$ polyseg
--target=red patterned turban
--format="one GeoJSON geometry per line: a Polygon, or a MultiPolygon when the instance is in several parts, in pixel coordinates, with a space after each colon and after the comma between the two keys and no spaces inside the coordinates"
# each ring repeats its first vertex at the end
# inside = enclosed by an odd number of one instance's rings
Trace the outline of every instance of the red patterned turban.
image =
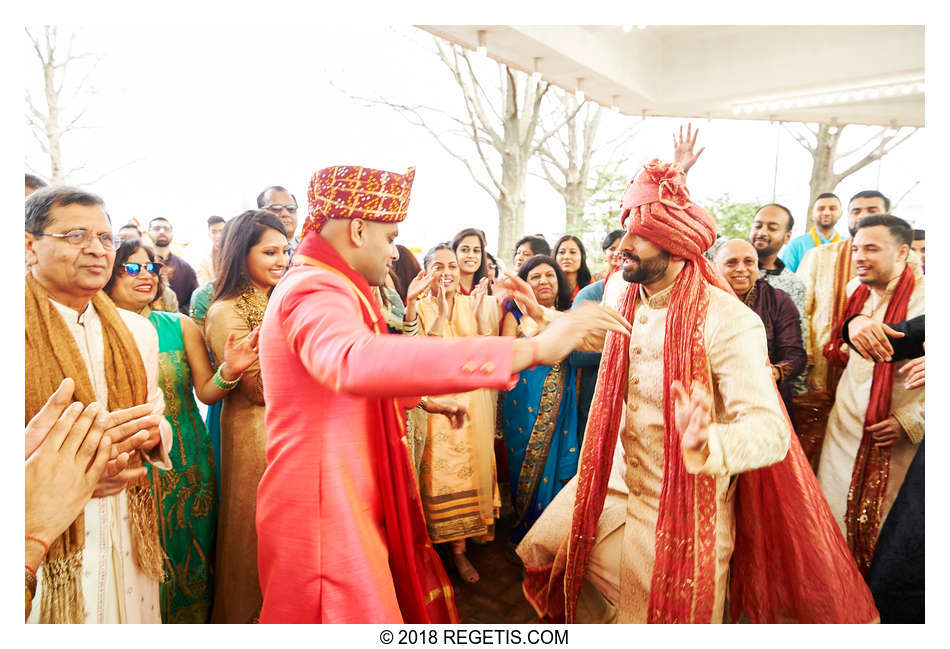
{"type": "Polygon", "coordinates": [[[358,218],[377,222],[394,223],[403,221],[406,216],[415,170],[413,166],[404,174],[356,166],[333,166],[318,171],[313,175],[308,191],[308,217],[302,229],[302,239],[310,231],[319,232],[328,219],[347,219],[358,218]]]}
{"type": "Polygon", "coordinates": [[[674,255],[688,259],[695,260],[711,247],[716,238],[716,224],[713,218],[701,207],[691,202],[685,183],[685,175],[678,163],[662,163],[654,158],[630,184],[622,198],[621,225],[633,234],[641,236],[674,255]],[[629,217],[633,219],[631,223],[627,223],[629,217]]]}

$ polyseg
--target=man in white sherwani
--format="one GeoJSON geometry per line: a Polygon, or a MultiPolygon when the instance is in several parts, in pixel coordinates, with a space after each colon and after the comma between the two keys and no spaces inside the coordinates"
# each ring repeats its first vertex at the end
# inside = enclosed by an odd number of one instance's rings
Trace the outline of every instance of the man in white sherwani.
{"type": "MultiPolygon", "coordinates": [[[[91,383],[94,399],[105,406],[116,381],[105,359],[114,357],[104,333],[104,317],[127,328],[141,357],[151,414],[142,430],[126,437],[109,430],[114,452],[126,451],[142,454],[143,460],[160,469],[171,469],[168,453],[172,444],[171,428],[164,418],[164,401],[158,382],[158,343],[156,331],[145,318],[133,313],[116,309],[100,292],[111,276],[115,254],[111,224],[100,197],[75,188],[61,186],[44,188],[26,200],[27,314],[31,313],[30,299],[49,302],[38,306],[57,332],[69,331],[82,359],[73,359],[80,368],[84,364],[88,376],[73,378],[91,383]],[[59,317],[65,324],[65,330],[60,329],[59,317]]],[[[67,619],[89,623],[160,623],[159,586],[157,579],[144,573],[137,564],[131,523],[139,512],[130,512],[127,484],[141,480],[146,468],[128,468],[110,478],[103,478],[84,510],[85,539],[81,539],[81,600],[85,610],[67,619]]],[[[49,334],[27,329],[27,392],[38,370],[30,365],[30,357],[55,357],[52,347],[62,348],[66,341],[48,339],[49,334]]],[[[37,572],[37,596],[28,622],[39,622],[45,603],[43,565],[37,572]]],[[[50,546],[56,539],[46,539],[42,541],[50,546]]],[[[32,395],[43,400],[50,395],[32,395]]],[[[63,620],[63,615],[54,615],[53,619],[63,620]]]]}

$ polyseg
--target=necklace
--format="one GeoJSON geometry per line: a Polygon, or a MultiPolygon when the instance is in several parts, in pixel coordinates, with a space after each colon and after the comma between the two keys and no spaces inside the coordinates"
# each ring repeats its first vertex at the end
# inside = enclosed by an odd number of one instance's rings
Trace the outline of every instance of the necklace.
{"type": "Polygon", "coordinates": [[[267,296],[256,290],[252,285],[248,285],[244,289],[236,301],[235,306],[236,310],[244,320],[250,329],[254,329],[260,325],[263,319],[268,300],[267,296]]]}

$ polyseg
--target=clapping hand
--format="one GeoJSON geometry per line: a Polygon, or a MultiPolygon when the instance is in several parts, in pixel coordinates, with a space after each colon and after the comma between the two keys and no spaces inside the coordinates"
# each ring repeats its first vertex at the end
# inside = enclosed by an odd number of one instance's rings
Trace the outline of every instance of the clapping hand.
{"type": "Polygon", "coordinates": [[[471,294],[473,305],[473,309],[476,319],[477,319],[480,312],[480,308],[489,289],[489,280],[487,277],[483,277],[473,289],[471,294]]]}
{"type": "Polygon", "coordinates": [[[438,317],[448,317],[449,306],[445,290],[444,275],[439,278],[437,285],[437,294],[436,296],[438,304],[438,317]]]}
{"type": "Polygon", "coordinates": [[[705,147],[700,148],[698,152],[693,152],[699,132],[698,127],[694,133],[689,122],[686,138],[683,137],[682,126],[679,129],[679,136],[673,135],[674,155],[674,162],[679,163],[683,170],[684,174],[693,166],[705,149],[705,147]]]}
{"type": "Polygon", "coordinates": [[[705,388],[698,382],[694,382],[688,394],[682,383],[675,380],[671,385],[671,392],[674,399],[674,411],[676,427],[680,434],[682,448],[689,451],[699,451],[707,444],[709,437],[709,426],[711,422],[712,403],[709,395],[705,388]]]}
{"type": "Polygon", "coordinates": [[[431,287],[433,278],[432,273],[427,273],[423,270],[420,270],[418,274],[413,278],[409,285],[407,290],[406,301],[407,305],[416,299],[422,292],[431,287]]]}
{"type": "Polygon", "coordinates": [[[230,332],[227,339],[224,355],[224,364],[227,372],[222,371],[223,375],[228,374],[231,378],[224,376],[225,380],[232,381],[258,360],[259,325],[239,342],[235,343],[237,332],[230,332]]]}
{"type": "Polygon", "coordinates": [[[26,487],[26,533],[49,544],[65,530],[82,511],[105,469],[111,453],[111,441],[106,430],[108,414],[96,401],[83,408],[79,402],[70,403],[74,387],[73,379],[66,378],[43,407],[29,423],[26,430],[27,458],[25,471],[26,487]]]}
{"type": "Polygon", "coordinates": [[[164,416],[153,413],[153,405],[147,403],[108,413],[106,433],[113,441],[111,457],[93,493],[93,497],[101,497],[113,495],[123,490],[128,483],[146,475],[146,467],[127,468],[127,464],[136,450],[150,451],[162,440],[159,426],[164,416]]]}

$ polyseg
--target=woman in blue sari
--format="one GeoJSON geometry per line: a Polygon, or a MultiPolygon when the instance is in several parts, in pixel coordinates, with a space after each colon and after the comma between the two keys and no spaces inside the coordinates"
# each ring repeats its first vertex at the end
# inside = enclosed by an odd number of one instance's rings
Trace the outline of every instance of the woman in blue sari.
{"type": "MultiPolygon", "coordinates": [[[[512,504],[517,518],[511,541],[517,544],[560,490],[576,473],[579,454],[576,370],[565,360],[551,366],[539,366],[521,372],[516,386],[505,394],[502,417],[511,483],[512,504]]],[[[570,287],[554,259],[547,256],[533,256],[521,266],[517,274],[532,287],[539,305],[567,311],[571,305],[570,287]]],[[[513,305],[506,315],[502,327],[502,336],[531,337],[540,332],[541,326],[513,305]]]]}

